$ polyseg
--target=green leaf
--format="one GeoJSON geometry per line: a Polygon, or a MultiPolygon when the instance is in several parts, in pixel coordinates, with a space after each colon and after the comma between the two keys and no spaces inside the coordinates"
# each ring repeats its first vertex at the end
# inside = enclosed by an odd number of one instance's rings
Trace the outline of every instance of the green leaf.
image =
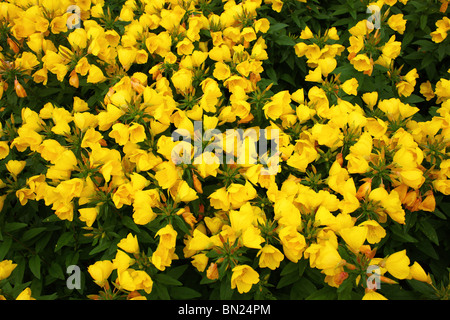
{"type": "Polygon", "coordinates": [[[8,253],[13,241],[12,238],[8,237],[7,236],[0,246],[0,261],[2,261],[8,253]]]}
{"type": "Polygon", "coordinates": [[[56,252],[60,250],[61,250],[61,248],[67,245],[73,241],[74,241],[73,233],[71,232],[65,232],[58,238],[54,251],[56,252]]]}
{"type": "Polygon", "coordinates": [[[38,228],[33,228],[26,231],[24,233],[22,237],[22,241],[27,241],[33,238],[41,233],[48,229],[45,227],[36,227],[38,228]]]}
{"type": "Polygon", "coordinates": [[[306,300],[335,300],[337,296],[336,293],[336,289],[332,288],[328,286],[326,286],[321,289],[316,291],[307,297],[306,300]]]}
{"type": "Polygon", "coordinates": [[[9,232],[11,232],[19,230],[26,227],[27,225],[26,223],[16,222],[5,223],[4,231],[9,232]]]}
{"type": "Polygon", "coordinates": [[[280,274],[282,276],[284,276],[290,273],[297,271],[298,267],[298,265],[296,263],[290,262],[286,264],[286,265],[283,269],[280,274]]]}
{"type": "Polygon", "coordinates": [[[290,299],[293,300],[299,300],[304,299],[309,296],[313,294],[317,289],[315,285],[308,279],[306,277],[302,277],[296,282],[294,284],[291,289],[290,294],[290,299]]]}
{"type": "Polygon", "coordinates": [[[109,248],[111,247],[111,243],[108,241],[104,241],[98,245],[93,249],[89,252],[89,255],[93,255],[100,252],[104,251],[109,248]]]}
{"type": "Polygon", "coordinates": [[[189,266],[190,265],[184,264],[186,265],[182,265],[175,267],[174,267],[169,270],[168,270],[166,274],[171,277],[175,279],[178,279],[186,270],[189,266]]]}
{"type": "Polygon", "coordinates": [[[65,276],[62,267],[58,263],[54,262],[52,262],[50,267],[49,270],[49,275],[50,275],[58,279],[65,280],[65,276]]]}
{"type": "Polygon", "coordinates": [[[276,37],[275,42],[276,43],[283,46],[294,46],[296,43],[293,39],[286,35],[282,35],[278,37],[276,37]]]}
{"type": "Polygon", "coordinates": [[[233,294],[233,289],[231,289],[231,278],[229,274],[225,279],[223,279],[220,285],[220,299],[223,300],[230,300],[233,294]]]}
{"type": "Polygon", "coordinates": [[[410,242],[414,243],[419,241],[413,237],[405,232],[400,226],[395,224],[396,225],[392,225],[391,230],[394,238],[395,237],[396,237],[404,242],[410,242]]]}
{"type": "Polygon", "coordinates": [[[427,238],[437,245],[439,245],[439,241],[438,236],[435,229],[427,220],[424,220],[420,222],[420,228],[427,238]]]}
{"type": "Polygon", "coordinates": [[[137,226],[132,218],[128,216],[123,216],[121,221],[123,225],[137,233],[140,233],[141,231],[138,226],[137,226]]]}
{"type": "Polygon", "coordinates": [[[428,256],[432,258],[437,260],[439,259],[439,255],[438,254],[431,243],[432,242],[426,241],[420,241],[415,244],[415,245],[417,248],[428,256]]]}
{"type": "Polygon", "coordinates": [[[155,282],[161,283],[165,285],[174,286],[181,286],[182,284],[181,282],[165,274],[157,274],[154,278],[155,282]]]}
{"type": "Polygon", "coordinates": [[[160,299],[165,300],[169,300],[171,299],[168,291],[167,287],[162,284],[155,283],[153,286],[153,290],[154,289],[156,294],[158,295],[160,299]]]}
{"type": "Polygon", "coordinates": [[[170,289],[170,294],[173,299],[178,300],[182,300],[193,299],[201,297],[201,294],[197,291],[193,289],[186,287],[174,287],[170,289]]]}
{"type": "Polygon", "coordinates": [[[29,266],[31,271],[36,278],[40,279],[41,275],[41,270],[40,272],[41,266],[41,260],[39,256],[40,255],[35,255],[31,257],[29,261],[29,266]]]}
{"type": "Polygon", "coordinates": [[[277,286],[275,287],[278,289],[285,287],[292,284],[298,280],[299,278],[300,277],[296,274],[289,274],[289,275],[282,277],[281,278],[278,282],[277,286]]]}
{"type": "Polygon", "coordinates": [[[274,23],[276,24],[271,24],[269,29],[267,33],[272,34],[285,28],[288,27],[288,24],[280,23],[274,23]]]}
{"type": "Polygon", "coordinates": [[[411,287],[416,291],[426,296],[424,297],[428,299],[436,298],[435,293],[435,291],[432,286],[427,283],[426,283],[413,279],[409,280],[406,280],[411,287]]]}

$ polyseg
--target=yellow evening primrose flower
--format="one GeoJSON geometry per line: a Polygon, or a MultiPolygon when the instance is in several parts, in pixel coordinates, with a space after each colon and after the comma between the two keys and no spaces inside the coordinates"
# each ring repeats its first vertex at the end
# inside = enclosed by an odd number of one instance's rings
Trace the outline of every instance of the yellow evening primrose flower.
{"type": "Polygon", "coordinates": [[[239,293],[245,293],[250,291],[253,285],[258,283],[260,279],[259,280],[259,275],[254,269],[247,265],[238,265],[232,269],[231,288],[234,289],[237,287],[239,293]]]}
{"type": "Polygon", "coordinates": [[[106,283],[113,270],[114,267],[112,262],[108,260],[104,260],[102,261],[98,261],[88,267],[88,271],[91,276],[94,280],[95,283],[101,287],[105,286],[106,283]]]}
{"type": "Polygon", "coordinates": [[[120,240],[120,241],[117,246],[128,253],[138,253],[139,251],[139,246],[137,238],[137,236],[133,236],[130,232],[125,239],[120,240]]]}
{"type": "Polygon", "coordinates": [[[15,264],[10,260],[4,260],[0,262],[0,280],[2,280],[8,278],[11,274],[13,270],[17,267],[17,264],[15,264]]]}
{"type": "Polygon", "coordinates": [[[388,272],[393,276],[398,279],[405,279],[409,276],[410,272],[410,260],[406,254],[406,250],[403,250],[392,254],[387,257],[385,261],[385,266],[388,272]]]}
{"type": "Polygon", "coordinates": [[[282,252],[278,249],[272,245],[268,244],[266,244],[258,251],[257,256],[259,256],[259,267],[262,268],[268,268],[272,270],[274,270],[278,268],[280,264],[281,261],[284,260],[284,256],[282,252]]]}

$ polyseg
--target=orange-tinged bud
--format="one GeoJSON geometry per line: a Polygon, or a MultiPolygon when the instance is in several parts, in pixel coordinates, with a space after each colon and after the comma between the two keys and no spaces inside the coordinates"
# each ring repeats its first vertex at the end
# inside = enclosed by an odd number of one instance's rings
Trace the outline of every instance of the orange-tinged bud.
{"type": "Polygon", "coordinates": [[[372,249],[371,248],[369,245],[364,245],[360,247],[360,252],[364,254],[368,260],[369,260],[373,259],[376,253],[376,248],[372,249]]]}
{"type": "Polygon", "coordinates": [[[139,80],[133,77],[131,79],[131,85],[134,91],[135,90],[137,93],[142,94],[145,88],[140,82],[139,80]]]}
{"type": "Polygon", "coordinates": [[[356,266],[352,264],[348,263],[344,266],[350,270],[355,270],[356,268],[356,266]]]}
{"type": "Polygon", "coordinates": [[[432,191],[430,190],[425,194],[426,196],[426,198],[419,204],[418,209],[421,210],[425,211],[432,212],[435,210],[436,203],[434,195],[432,191]]]}
{"type": "Polygon", "coordinates": [[[8,38],[7,37],[7,42],[9,46],[14,53],[17,54],[20,50],[18,46],[12,39],[8,38]]]}
{"type": "Polygon", "coordinates": [[[102,147],[106,147],[107,146],[107,142],[103,139],[100,139],[99,142],[102,147]]]}
{"type": "Polygon", "coordinates": [[[127,300],[130,300],[137,297],[139,297],[142,295],[137,291],[136,290],[131,292],[127,295],[127,300]]]}
{"type": "Polygon", "coordinates": [[[356,197],[360,200],[364,198],[371,192],[372,188],[372,179],[365,179],[366,181],[364,184],[359,187],[357,193],[356,192],[356,197]]]}
{"type": "Polygon", "coordinates": [[[203,192],[202,185],[200,181],[196,175],[194,173],[193,177],[193,181],[195,190],[199,193],[202,194],[203,192]]]}
{"type": "Polygon", "coordinates": [[[192,227],[190,228],[194,228],[195,224],[197,221],[193,214],[190,212],[186,211],[182,213],[182,216],[186,223],[192,227]]]}
{"type": "Polygon", "coordinates": [[[218,269],[217,267],[217,263],[211,263],[206,272],[207,278],[211,280],[215,280],[218,279],[219,275],[218,269]]]}
{"type": "Polygon", "coordinates": [[[440,12],[443,13],[445,13],[448,7],[449,3],[448,1],[444,1],[441,6],[440,8],[440,12]]]}
{"type": "Polygon", "coordinates": [[[393,284],[397,284],[397,282],[396,281],[391,279],[384,276],[380,276],[380,281],[385,282],[383,283],[393,284]]]}
{"type": "Polygon", "coordinates": [[[115,92],[114,88],[110,87],[106,95],[105,96],[104,100],[104,104],[107,105],[111,103],[111,99],[110,99],[111,97],[115,92]]]}
{"type": "Polygon", "coordinates": [[[79,86],[79,79],[78,74],[74,71],[76,70],[73,70],[70,75],[69,82],[70,85],[76,88],[80,87],[79,86]]]}
{"type": "Polygon", "coordinates": [[[342,167],[343,163],[343,157],[342,153],[338,153],[336,157],[336,160],[342,167]]]}
{"type": "Polygon", "coordinates": [[[15,90],[18,97],[22,98],[27,97],[27,94],[25,90],[18,80],[15,77],[14,86],[15,90]]]}
{"type": "Polygon", "coordinates": [[[334,281],[336,285],[338,285],[342,284],[343,281],[348,278],[348,273],[344,271],[339,273],[334,276],[334,281]]]}
{"type": "Polygon", "coordinates": [[[418,190],[413,190],[409,192],[408,192],[405,197],[403,201],[403,204],[408,207],[413,207],[416,202],[418,198],[419,194],[418,190]]]}

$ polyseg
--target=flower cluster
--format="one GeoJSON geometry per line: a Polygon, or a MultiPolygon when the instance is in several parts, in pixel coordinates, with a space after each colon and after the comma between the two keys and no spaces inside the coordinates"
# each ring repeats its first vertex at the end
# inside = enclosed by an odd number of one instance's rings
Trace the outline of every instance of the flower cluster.
{"type": "MultiPolygon", "coordinates": [[[[370,286],[368,267],[376,267],[382,283],[390,284],[408,278],[431,284],[433,279],[418,261],[411,262],[406,248],[392,252],[380,251],[392,228],[404,226],[411,217],[436,211],[436,194],[450,195],[450,159],[447,151],[450,141],[450,81],[447,73],[436,83],[421,81],[420,92],[428,101],[434,99],[439,106],[434,116],[425,122],[416,117],[421,109],[405,100],[417,89],[418,69],[403,71],[396,62],[402,50],[399,38],[406,30],[406,16],[385,10],[381,22],[392,34],[388,38],[366,20],[356,22],[345,39],[335,26],[316,34],[308,27],[303,29],[294,46],[288,48],[309,67],[305,87],[291,92],[264,85],[264,63],[270,59],[267,40],[271,22],[259,13],[266,4],[279,13],[285,1],[178,1],[128,0],[113,11],[104,0],[80,1],[34,1],[12,0],[0,3],[0,33],[7,36],[0,51],[0,99],[22,101],[36,96],[39,102],[14,112],[3,105],[0,127],[0,208],[4,217],[14,200],[23,207],[32,202],[44,203],[62,221],[83,233],[84,241],[113,248],[88,266],[88,273],[103,292],[87,295],[93,299],[144,299],[164,296],[158,284],[177,285],[182,283],[168,275],[175,262],[189,265],[201,278],[201,285],[210,286],[226,282],[229,292],[268,294],[273,274],[289,265],[306,261],[310,268],[318,271],[325,284],[333,288],[347,286],[361,289],[363,299],[383,299],[379,286],[370,286]],[[237,162],[239,145],[250,154],[256,144],[271,140],[260,133],[269,128],[278,132],[278,152],[260,154],[257,161],[237,162]],[[377,90],[363,90],[361,80],[376,74],[390,80],[396,93],[387,99],[377,90]],[[41,98],[34,88],[47,89],[50,85],[75,94],[60,100],[41,98]],[[173,163],[173,153],[180,145],[192,151],[189,163],[173,163]],[[179,128],[189,133],[192,143],[174,140],[172,133],[179,128]],[[345,78],[338,72],[342,63],[362,75],[345,78]],[[193,122],[201,121],[202,130],[220,132],[212,136],[197,136],[193,122]],[[277,172],[263,173],[269,160],[278,162],[277,172]],[[244,137],[227,134],[230,128],[242,128],[244,137]],[[213,142],[223,142],[222,154],[214,153],[213,142]],[[73,5],[80,10],[75,13],[65,10],[73,5]],[[222,156],[233,158],[232,163],[223,163],[222,156]]],[[[445,40],[450,24],[445,16],[430,35],[436,44],[445,40]]],[[[0,281],[8,277],[16,265],[9,260],[0,262],[0,281]]],[[[377,1],[379,8],[394,7],[398,1],[377,1]]],[[[220,297],[229,297],[221,285],[220,297]]],[[[18,297],[31,297],[28,290],[18,297]]]]}

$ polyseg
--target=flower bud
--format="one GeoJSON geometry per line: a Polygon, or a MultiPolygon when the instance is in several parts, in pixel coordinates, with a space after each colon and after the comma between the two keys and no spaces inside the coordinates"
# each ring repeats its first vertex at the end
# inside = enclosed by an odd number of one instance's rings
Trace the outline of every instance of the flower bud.
{"type": "Polygon", "coordinates": [[[27,97],[27,94],[25,90],[18,80],[15,77],[14,86],[15,90],[18,97],[22,98],[27,97]]]}
{"type": "Polygon", "coordinates": [[[7,37],[7,42],[9,46],[14,53],[16,54],[20,51],[18,46],[12,39],[8,38],[7,37]]]}
{"type": "Polygon", "coordinates": [[[70,74],[69,83],[72,86],[76,88],[80,87],[79,86],[79,79],[78,75],[75,71],[74,69],[70,74]]]}

